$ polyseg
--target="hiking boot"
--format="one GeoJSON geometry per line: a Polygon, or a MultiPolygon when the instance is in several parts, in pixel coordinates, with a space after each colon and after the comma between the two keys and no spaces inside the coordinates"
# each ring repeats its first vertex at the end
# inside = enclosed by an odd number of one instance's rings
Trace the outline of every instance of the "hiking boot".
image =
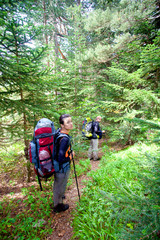
{"type": "Polygon", "coordinates": [[[60,203],[62,204],[58,204],[58,205],[54,207],[53,211],[57,213],[60,212],[65,211],[70,207],[68,206],[70,205],[66,204],[60,203]]]}

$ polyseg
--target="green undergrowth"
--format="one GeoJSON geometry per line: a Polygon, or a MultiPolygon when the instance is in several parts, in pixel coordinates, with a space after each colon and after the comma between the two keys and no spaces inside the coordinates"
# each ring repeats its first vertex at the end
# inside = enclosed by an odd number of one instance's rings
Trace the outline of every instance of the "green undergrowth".
{"type": "MultiPolygon", "coordinates": [[[[20,178],[23,177],[23,168],[26,172],[26,168],[27,169],[25,160],[23,156],[23,146],[17,144],[7,149],[7,152],[1,149],[0,156],[1,160],[0,165],[0,169],[11,179],[9,183],[6,187],[11,189],[10,194],[4,195],[3,199],[0,203],[0,239],[16,239],[21,240],[25,239],[29,240],[31,239],[36,240],[40,239],[44,240],[46,236],[50,235],[52,233],[54,224],[54,218],[52,212],[51,206],[53,206],[53,190],[52,192],[54,178],[52,176],[47,182],[43,181],[42,182],[43,191],[41,193],[39,186],[36,182],[32,182],[32,186],[25,188],[20,188],[18,194],[14,193],[14,188],[16,185],[16,180],[20,181],[20,178]],[[17,175],[18,172],[22,174],[17,175]]],[[[77,176],[79,176],[90,170],[91,167],[89,159],[86,161],[85,159],[77,160],[75,159],[76,172],[77,176]]],[[[73,166],[73,162],[71,165],[71,171],[70,178],[68,182],[68,186],[75,183],[75,174],[73,166]]]]}
{"type": "Polygon", "coordinates": [[[10,179],[16,179],[21,178],[23,174],[24,174],[23,169],[25,169],[26,163],[24,156],[24,145],[20,143],[16,143],[9,146],[9,145],[5,148],[1,148],[0,151],[0,172],[2,173],[6,173],[10,179]],[[20,166],[21,167],[21,171],[18,170],[20,169],[16,166],[20,166]]]}
{"type": "Polygon", "coordinates": [[[101,161],[100,168],[95,172],[93,171],[88,174],[92,177],[92,181],[89,181],[84,191],[77,209],[73,214],[74,218],[73,224],[74,230],[74,238],[78,239],[97,240],[105,240],[114,239],[118,240],[153,239],[159,239],[160,235],[160,180],[159,176],[160,164],[160,149],[155,145],[137,144],[127,149],[117,152],[109,152],[107,148],[103,148],[104,152],[106,151],[101,161]]]}
{"type": "MultiPolygon", "coordinates": [[[[0,226],[1,230],[0,235],[1,239],[44,239],[44,236],[52,232],[52,228],[53,220],[51,217],[51,210],[50,205],[53,201],[52,200],[52,192],[50,189],[50,182],[43,184],[43,192],[40,191],[38,187],[33,186],[28,188],[22,188],[21,193],[18,197],[8,198],[7,197],[3,199],[0,204],[1,219],[0,226]]],[[[14,194],[11,195],[14,196],[14,194]]]]}

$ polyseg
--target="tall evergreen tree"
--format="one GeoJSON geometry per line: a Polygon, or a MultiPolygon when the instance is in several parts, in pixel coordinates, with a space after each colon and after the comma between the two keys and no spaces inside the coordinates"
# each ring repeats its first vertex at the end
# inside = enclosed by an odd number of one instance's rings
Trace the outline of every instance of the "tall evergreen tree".
{"type": "Polygon", "coordinates": [[[34,47],[33,42],[40,30],[34,26],[34,23],[31,18],[28,18],[27,12],[34,6],[33,2],[29,2],[13,1],[12,4],[8,3],[2,5],[1,8],[0,46],[1,50],[0,61],[1,65],[0,76],[1,81],[0,88],[1,92],[0,96],[1,100],[1,121],[7,120],[6,126],[2,125],[1,131],[5,133],[4,128],[10,132],[12,136],[23,136],[24,142],[27,149],[28,145],[28,137],[27,135],[31,125],[33,125],[34,117],[39,116],[47,116],[53,109],[51,106],[51,100],[49,99],[48,90],[51,85],[47,69],[47,65],[42,65],[42,57],[44,57],[45,49],[40,47],[34,47]]]}
{"type": "Polygon", "coordinates": [[[124,1],[124,0],[117,3],[112,1],[113,5],[108,3],[103,10],[99,5],[94,5],[97,9],[91,12],[85,22],[85,29],[88,33],[88,50],[86,50],[84,59],[89,68],[94,72],[94,77],[95,81],[93,85],[95,88],[96,98],[103,113],[109,119],[117,122],[121,122],[127,114],[132,114],[133,116],[150,117],[148,113],[153,109],[152,114],[154,113],[157,117],[157,110],[159,103],[156,87],[153,91],[154,84],[157,84],[156,77],[152,81],[152,85],[148,85],[147,77],[151,76],[153,71],[159,74],[159,66],[156,56],[159,56],[158,44],[152,45],[157,34],[157,29],[153,22],[154,14],[156,10],[156,6],[155,1],[124,1]],[[149,57],[150,52],[149,49],[155,49],[156,54],[151,63],[150,62],[151,56],[149,57]],[[147,65],[150,69],[146,70],[145,65],[147,57],[147,65]],[[154,64],[155,68],[151,70],[152,63],[154,64]]]}

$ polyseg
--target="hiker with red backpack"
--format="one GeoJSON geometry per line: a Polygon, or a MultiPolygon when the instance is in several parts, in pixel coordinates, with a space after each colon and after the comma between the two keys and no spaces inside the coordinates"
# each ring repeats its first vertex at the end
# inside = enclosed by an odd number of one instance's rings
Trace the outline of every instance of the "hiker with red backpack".
{"type": "Polygon", "coordinates": [[[42,191],[42,187],[41,180],[46,178],[46,180],[54,175],[54,179],[55,179],[53,187],[54,212],[59,212],[67,210],[70,206],[67,204],[63,204],[64,195],[70,171],[70,163],[72,159],[73,164],[76,182],[79,200],[80,200],[80,195],[77,178],[74,159],[74,153],[71,147],[71,138],[68,134],[73,127],[71,116],[68,114],[64,114],[60,116],[59,121],[62,128],[55,130],[54,123],[50,120],[46,118],[43,118],[38,121],[34,129],[33,139],[30,141],[29,148],[29,154],[30,162],[34,164],[34,169],[37,176],[41,191],[42,191]]]}
{"type": "Polygon", "coordinates": [[[71,117],[69,114],[64,114],[60,116],[59,121],[61,127],[57,132],[56,140],[55,144],[56,146],[56,150],[54,164],[55,173],[54,174],[53,195],[54,207],[53,211],[56,212],[66,211],[69,207],[69,205],[67,204],[63,204],[64,195],[66,188],[67,182],[69,177],[70,169],[70,163],[74,156],[74,153],[71,148],[71,138],[69,135],[70,130],[73,128],[73,125],[71,117]]]}

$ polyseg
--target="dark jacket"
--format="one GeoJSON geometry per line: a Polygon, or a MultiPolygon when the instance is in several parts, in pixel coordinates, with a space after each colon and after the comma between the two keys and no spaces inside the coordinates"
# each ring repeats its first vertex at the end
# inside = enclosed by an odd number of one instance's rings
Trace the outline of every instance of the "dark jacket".
{"type": "Polygon", "coordinates": [[[92,135],[92,139],[98,139],[96,138],[101,139],[102,137],[102,130],[100,129],[99,122],[95,121],[93,123],[93,130],[92,135]]]}
{"type": "Polygon", "coordinates": [[[66,172],[69,168],[70,170],[70,162],[72,158],[71,151],[71,140],[69,135],[65,134],[63,134],[63,136],[58,138],[56,144],[56,154],[54,164],[55,172],[62,172],[60,173],[66,172]]]}
{"type": "Polygon", "coordinates": [[[59,144],[58,150],[58,154],[57,159],[60,164],[60,165],[67,162],[70,162],[70,155],[71,147],[70,143],[69,134],[67,138],[67,136],[65,136],[59,139],[59,141],[58,146],[59,144]]]}

